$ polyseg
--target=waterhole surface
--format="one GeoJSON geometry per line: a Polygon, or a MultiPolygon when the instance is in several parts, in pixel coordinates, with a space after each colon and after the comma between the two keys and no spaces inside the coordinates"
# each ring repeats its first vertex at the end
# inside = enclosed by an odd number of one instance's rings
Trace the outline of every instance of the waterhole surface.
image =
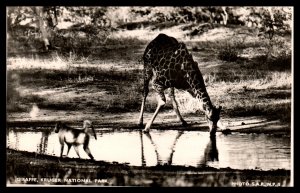
{"type": "MultiPolygon", "coordinates": [[[[123,130],[113,131],[109,129],[97,131],[97,141],[92,135],[89,146],[95,160],[112,162],[127,163],[134,166],[154,166],[159,164],[163,164],[200,167],[205,166],[209,166],[217,168],[250,169],[270,170],[273,169],[291,169],[290,136],[280,136],[264,134],[247,134],[233,133],[229,135],[225,135],[221,133],[217,133],[215,138],[210,138],[209,133],[200,131],[153,130],[152,129],[149,135],[136,130],[123,130]]],[[[17,129],[9,129],[7,135],[7,148],[56,156],[60,156],[60,146],[57,133],[47,131],[43,132],[29,131],[21,131],[17,129]]],[[[80,145],[79,150],[82,159],[90,159],[80,145]]],[[[73,146],[69,153],[68,157],[78,158],[73,146]]],[[[64,155],[67,153],[67,147],[65,144],[64,155]]]]}

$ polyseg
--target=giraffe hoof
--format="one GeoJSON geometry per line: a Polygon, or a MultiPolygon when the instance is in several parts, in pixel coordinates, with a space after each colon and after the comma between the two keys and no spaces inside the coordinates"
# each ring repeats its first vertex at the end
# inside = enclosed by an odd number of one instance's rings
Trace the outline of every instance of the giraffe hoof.
{"type": "Polygon", "coordinates": [[[188,125],[186,121],[182,121],[182,126],[187,127],[185,126],[189,126],[188,125]]]}
{"type": "Polygon", "coordinates": [[[231,130],[229,129],[224,129],[220,131],[222,132],[222,133],[226,135],[231,134],[231,130]]]}
{"type": "Polygon", "coordinates": [[[211,137],[216,135],[217,130],[216,129],[212,129],[211,131],[210,129],[210,135],[211,137]]]}
{"type": "Polygon", "coordinates": [[[214,133],[215,134],[211,133],[210,134],[210,139],[215,140],[216,138],[216,134],[214,133]]]}

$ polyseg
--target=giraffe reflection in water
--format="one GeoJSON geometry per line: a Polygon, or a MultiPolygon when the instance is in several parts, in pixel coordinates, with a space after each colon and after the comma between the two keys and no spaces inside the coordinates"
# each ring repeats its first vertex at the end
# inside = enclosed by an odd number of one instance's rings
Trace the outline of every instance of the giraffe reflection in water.
{"type": "MultiPolygon", "coordinates": [[[[145,135],[150,141],[154,148],[154,150],[156,157],[157,164],[155,165],[172,165],[173,163],[173,159],[176,147],[176,145],[180,138],[184,133],[185,132],[181,130],[179,131],[178,131],[176,136],[170,148],[171,151],[166,160],[166,163],[162,163],[162,160],[158,150],[159,150],[158,146],[157,145],[153,139],[150,133],[146,132],[140,131],[141,149],[141,158],[142,166],[146,166],[145,154],[144,149],[144,144],[143,135],[145,135]]],[[[210,139],[207,144],[205,148],[203,153],[204,153],[203,159],[200,159],[198,166],[202,166],[207,165],[207,162],[212,161],[210,162],[219,161],[219,157],[218,150],[216,144],[216,136],[214,135],[210,135],[210,139]]]]}
{"type": "Polygon", "coordinates": [[[214,135],[210,135],[210,139],[206,146],[204,150],[204,154],[203,159],[202,159],[199,161],[198,166],[206,166],[208,161],[209,162],[219,161],[219,155],[218,150],[216,144],[216,136],[214,135]]]}
{"type": "Polygon", "coordinates": [[[45,154],[47,151],[48,145],[49,135],[51,134],[51,130],[44,130],[46,131],[42,132],[41,140],[39,145],[37,147],[37,152],[41,154],[45,154]]]}

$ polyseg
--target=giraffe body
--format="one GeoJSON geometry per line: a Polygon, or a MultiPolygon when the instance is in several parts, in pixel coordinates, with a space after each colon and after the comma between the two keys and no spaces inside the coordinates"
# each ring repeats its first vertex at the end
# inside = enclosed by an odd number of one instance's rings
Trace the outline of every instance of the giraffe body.
{"type": "Polygon", "coordinates": [[[200,107],[205,113],[211,132],[215,132],[219,121],[219,116],[221,108],[217,108],[213,106],[208,95],[202,75],[198,67],[198,63],[194,61],[192,56],[188,51],[184,43],[180,43],[174,38],[161,33],[153,40],[152,40],[146,48],[143,56],[144,64],[144,87],[143,98],[139,122],[141,127],[143,124],[143,119],[144,107],[149,90],[149,83],[152,78],[153,80],[153,88],[158,94],[158,106],[150,121],[146,125],[144,131],[148,132],[161,107],[167,102],[164,93],[164,89],[171,88],[170,96],[172,100],[173,107],[176,113],[178,118],[185,127],[187,124],[180,114],[174,92],[174,88],[187,91],[194,97],[201,101],[202,107],[200,107]]]}

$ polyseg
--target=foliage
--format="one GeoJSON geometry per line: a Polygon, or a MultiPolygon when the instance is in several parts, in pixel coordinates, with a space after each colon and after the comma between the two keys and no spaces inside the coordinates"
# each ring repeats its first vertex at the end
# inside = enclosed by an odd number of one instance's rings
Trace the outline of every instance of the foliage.
{"type": "MultiPolygon", "coordinates": [[[[185,6],[180,7],[170,6],[152,7],[148,6],[140,7],[135,6],[133,7],[104,7],[82,6],[75,7],[55,6],[47,6],[42,7],[44,14],[44,20],[47,21],[49,26],[54,27],[56,26],[58,22],[68,21],[74,24],[78,23],[91,24],[98,26],[111,26],[116,27],[125,23],[130,22],[155,21],[158,22],[174,21],[180,23],[197,22],[195,23],[208,22],[212,23],[219,20],[223,9],[225,9],[228,13],[228,19],[230,24],[238,24],[237,20],[239,20],[241,24],[246,25],[250,22],[253,23],[262,30],[267,31],[271,28],[281,31],[285,31],[290,29],[290,24],[288,24],[291,20],[292,12],[291,8],[287,7],[229,7],[223,8],[216,6],[199,7],[185,6]]],[[[8,26],[12,27],[19,25],[23,21],[27,19],[35,19],[34,7],[8,7],[7,10],[8,26]]]]}
{"type": "MultiPolygon", "coordinates": [[[[276,36],[282,36],[291,30],[292,9],[288,7],[225,7],[227,8],[215,6],[200,7],[184,6],[180,7],[170,6],[165,6],[153,7],[149,6],[139,7],[104,7],[82,6],[73,7],[59,6],[29,7],[17,7],[7,7],[7,25],[9,43],[14,43],[14,47],[21,47],[34,49],[53,49],[62,48],[66,50],[71,50],[75,48],[85,48],[106,43],[107,39],[114,31],[123,29],[132,30],[138,28],[150,27],[151,31],[164,26],[170,26],[179,24],[200,26],[215,23],[221,23],[224,10],[228,13],[228,24],[233,24],[246,25],[250,27],[255,27],[259,29],[261,38],[269,40],[268,57],[275,50],[274,46],[279,44],[276,36]]],[[[226,60],[231,60],[235,58],[235,52],[231,49],[220,53],[220,57],[226,60]]],[[[190,32],[190,36],[202,34],[200,29],[195,29],[190,32]]]]}
{"type": "Polygon", "coordinates": [[[219,50],[218,57],[219,59],[224,61],[233,62],[237,60],[238,58],[238,53],[236,48],[231,46],[227,46],[224,48],[220,51],[219,50]]]}
{"type": "Polygon", "coordinates": [[[282,53],[281,49],[282,50],[291,50],[283,48],[285,47],[284,42],[281,37],[283,37],[287,34],[290,34],[291,28],[291,23],[290,23],[292,15],[291,14],[291,10],[289,9],[274,7],[270,8],[263,8],[261,9],[262,25],[260,28],[261,34],[260,33],[262,39],[267,39],[269,44],[267,48],[266,58],[269,59],[272,57],[279,57],[283,56],[288,55],[290,55],[286,53],[282,53]]]}
{"type": "Polygon", "coordinates": [[[226,42],[217,42],[216,48],[219,50],[218,53],[218,59],[229,62],[233,62],[237,61],[239,53],[240,50],[245,48],[248,46],[245,42],[245,39],[241,39],[236,37],[235,39],[227,40],[224,41],[226,42]]]}
{"type": "Polygon", "coordinates": [[[290,23],[292,15],[291,14],[291,10],[282,8],[275,7],[269,8],[261,8],[260,11],[260,15],[262,19],[262,25],[260,28],[261,31],[264,32],[264,36],[269,39],[272,40],[275,34],[283,36],[284,35],[291,30],[291,23],[290,23]]]}

